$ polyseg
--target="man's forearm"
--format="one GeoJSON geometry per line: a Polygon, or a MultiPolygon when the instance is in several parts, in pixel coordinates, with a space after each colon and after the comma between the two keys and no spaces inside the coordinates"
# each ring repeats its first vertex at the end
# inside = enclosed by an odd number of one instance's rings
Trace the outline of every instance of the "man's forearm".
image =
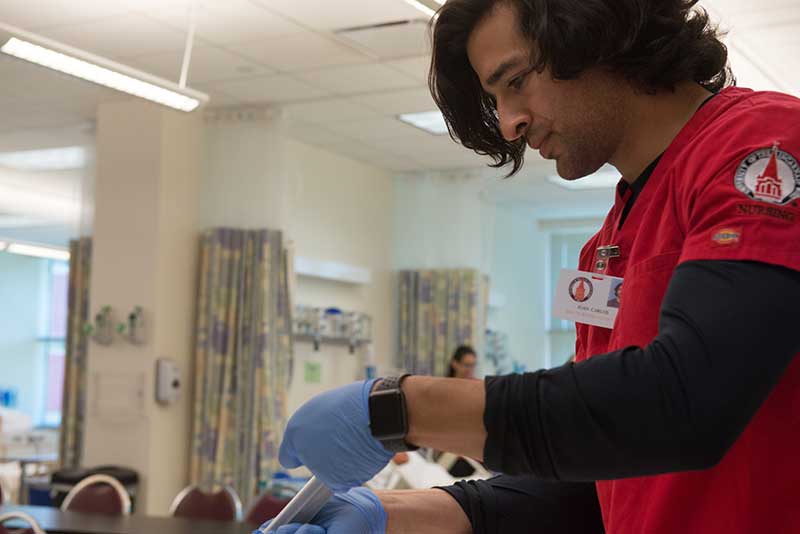
{"type": "Polygon", "coordinates": [[[402,388],[406,398],[409,421],[409,433],[406,440],[415,445],[463,455],[482,461],[486,433],[483,420],[485,405],[485,390],[484,381],[451,379],[417,376],[410,376],[403,383],[402,388]]]}
{"type": "Polygon", "coordinates": [[[387,514],[387,523],[386,534],[472,534],[472,529],[469,521],[459,505],[452,497],[445,492],[437,489],[428,489],[424,490],[401,490],[376,492],[387,514]]]}

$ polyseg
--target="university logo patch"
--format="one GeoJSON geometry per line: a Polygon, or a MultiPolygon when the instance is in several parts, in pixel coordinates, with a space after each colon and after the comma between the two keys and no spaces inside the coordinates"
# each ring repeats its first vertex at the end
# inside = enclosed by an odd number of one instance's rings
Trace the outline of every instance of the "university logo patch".
{"type": "Polygon", "coordinates": [[[586,302],[592,295],[594,290],[593,285],[589,279],[584,277],[577,277],[571,281],[568,288],[570,297],[577,302],[586,302]]]}
{"type": "Polygon", "coordinates": [[[771,148],[763,148],[750,153],[742,162],[735,173],[734,182],[737,189],[751,199],[782,205],[786,204],[796,198],[800,197],[800,165],[794,157],[787,152],[778,149],[779,142],[775,142],[771,148]]]}

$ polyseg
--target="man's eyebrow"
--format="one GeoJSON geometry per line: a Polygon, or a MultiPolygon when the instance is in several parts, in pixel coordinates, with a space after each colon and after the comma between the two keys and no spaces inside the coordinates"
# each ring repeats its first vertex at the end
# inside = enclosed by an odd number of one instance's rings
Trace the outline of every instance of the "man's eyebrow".
{"type": "Polygon", "coordinates": [[[505,61],[499,65],[491,75],[487,78],[486,83],[487,86],[492,86],[496,84],[507,72],[509,70],[517,65],[523,60],[518,56],[505,61]]]}

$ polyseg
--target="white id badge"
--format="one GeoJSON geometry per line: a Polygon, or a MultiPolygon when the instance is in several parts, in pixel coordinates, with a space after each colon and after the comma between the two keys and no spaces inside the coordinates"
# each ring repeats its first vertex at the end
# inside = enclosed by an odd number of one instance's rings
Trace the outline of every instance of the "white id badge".
{"type": "Polygon", "coordinates": [[[574,270],[562,269],[558,282],[554,299],[553,310],[554,316],[561,319],[612,329],[617,314],[622,293],[622,278],[574,270]]]}

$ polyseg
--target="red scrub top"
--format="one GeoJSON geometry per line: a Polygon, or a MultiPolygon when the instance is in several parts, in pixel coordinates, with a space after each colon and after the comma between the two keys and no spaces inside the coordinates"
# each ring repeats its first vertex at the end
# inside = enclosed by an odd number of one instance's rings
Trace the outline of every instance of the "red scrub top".
{"type": "MultiPolygon", "coordinates": [[[[620,308],[613,330],[577,324],[577,361],[632,345],[645,346],[656,336],[661,302],[673,272],[680,263],[693,260],[740,260],[764,262],[800,271],[800,100],[788,95],[729,87],[707,102],[684,127],[661,158],[620,230],[618,221],[631,189],[619,188],[616,200],[600,232],[585,245],[580,256],[580,269],[624,278],[620,308]],[[599,258],[598,247],[619,246],[620,257],[599,258]]],[[[711,469],[638,478],[596,482],[607,534],[800,534],[800,357],[795,357],[766,401],[719,464],[711,469]]],[[[759,354],[752,354],[752,365],[758,366],[759,354]]],[[[798,302],[798,324],[800,328],[800,306],[798,302]]]]}

